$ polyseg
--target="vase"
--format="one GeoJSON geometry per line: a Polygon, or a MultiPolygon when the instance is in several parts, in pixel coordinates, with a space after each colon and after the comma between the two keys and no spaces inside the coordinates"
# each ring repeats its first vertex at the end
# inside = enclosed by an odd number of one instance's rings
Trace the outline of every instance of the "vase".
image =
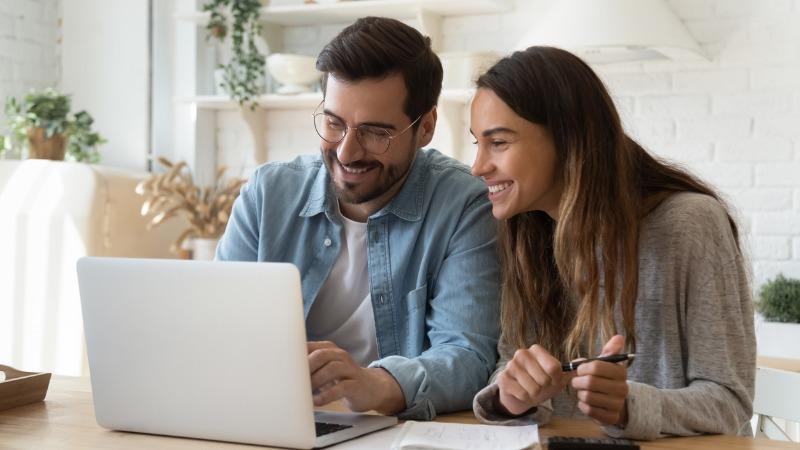
{"type": "Polygon", "coordinates": [[[66,141],[65,137],[61,134],[56,134],[50,137],[46,137],[45,130],[40,127],[28,129],[29,151],[29,159],[64,160],[66,141]]]}
{"type": "Polygon", "coordinates": [[[214,259],[216,249],[218,241],[218,238],[196,238],[192,240],[193,260],[204,261],[209,261],[214,259]]]}
{"type": "Polygon", "coordinates": [[[266,57],[267,69],[272,78],[282,85],[276,89],[276,94],[287,95],[293,95],[312,91],[314,86],[318,83],[321,77],[321,73],[316,68],[316,58],[308,56],[296,54],[274,53],[266,57]]]}
{"type": "Polygon", "coordinates": [[[787,323],[769,322],[765,320],[760,316],[756,316],[755,325],[755,330],[758,354],[764,356],[793,359],[800,359],[800,346],[797,345],[800,341],[800,324],[794,323],[787,323]]]}

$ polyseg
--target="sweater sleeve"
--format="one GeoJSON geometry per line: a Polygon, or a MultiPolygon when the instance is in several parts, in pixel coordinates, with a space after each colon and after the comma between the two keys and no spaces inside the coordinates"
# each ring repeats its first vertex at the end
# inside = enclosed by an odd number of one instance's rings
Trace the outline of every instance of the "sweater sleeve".
{"type": "Polygon", "coordinates": [[[613,437],[623,437],[637,439],[653,439],[671,435],[683,436],[709,433],[749,435],[755,372],[755,346],[752,305],[747,274],[741,257],[737,255],[726,263],[717,254],[689,266],[698,274],[697,283],[690,283],[681,323],[684,329],[686,387],[672,389],[661,389],[651,385],[629,381],[629,394],[627,399],[628,421],[624,429],[616,427],[605,427],[606,433],[613,437]]]}

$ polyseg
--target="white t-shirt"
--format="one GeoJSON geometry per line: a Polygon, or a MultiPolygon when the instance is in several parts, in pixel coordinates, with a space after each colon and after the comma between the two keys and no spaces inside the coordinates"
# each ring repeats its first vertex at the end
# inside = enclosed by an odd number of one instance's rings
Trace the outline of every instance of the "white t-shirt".
{"type": "Polygon", "coordinates": [[[342,248],[306,319],[307,334],[309,341],[330,341],[348,352],[358,364],[364,367],[378,358],[375,324],[370,292],[367,258],[367,224],[353,221],[340,215],[343,222],[343,231],[342,248]]]}

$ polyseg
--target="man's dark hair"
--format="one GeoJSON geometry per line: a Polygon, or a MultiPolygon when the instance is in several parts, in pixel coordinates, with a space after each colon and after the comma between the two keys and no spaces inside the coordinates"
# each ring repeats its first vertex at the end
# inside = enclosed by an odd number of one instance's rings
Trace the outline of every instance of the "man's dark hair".
{"type": "Polygon", "coordinates": [[[317,59],[316,68],[324,73],[322,84],[323,94],[325,91],[327,78],[331,73],[338,79],[351,82],[372,78],[381,79],[399,72],[403,77],[407,93],[404,111],[410,120],[414,120],[437,104],[442,85],[443,71],[439,57],[432,51],[430,38],[424,36],[414,28],[394,19],[379,17],[362,17],[346,28],[323,49],[317,59]]]}

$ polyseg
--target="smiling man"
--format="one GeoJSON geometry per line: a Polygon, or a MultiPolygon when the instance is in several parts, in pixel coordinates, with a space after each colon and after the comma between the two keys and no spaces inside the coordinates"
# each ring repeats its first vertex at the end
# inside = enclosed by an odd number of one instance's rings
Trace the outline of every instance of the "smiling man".
{"type": "Polygon", "coordinates": [[[392,19],[369,17],[350,25],[321,51],[316,66],[323,74],[324,99],[313,115],[313,126],[320,139],[320,155],[297,158],[291,162],[266,164],[257,170],[236,201],[230,223],[217,249],[218,260],[292,262],[301,273],[308,339],[309,360],[315,404],[322,405],[339,399],[355,411],[373,410],[412,419],[432,419],[439,413],[470,408],[473,395],[484,386],[495,365],[498,333],[498,265],[495,242],[496,228],[483,182],[470,176],[469,168],[434,150],[422,150],[432,139],[437,118],[436,106],[442,83],[442,67],[427,38],[409,26],[392,19]]]}

